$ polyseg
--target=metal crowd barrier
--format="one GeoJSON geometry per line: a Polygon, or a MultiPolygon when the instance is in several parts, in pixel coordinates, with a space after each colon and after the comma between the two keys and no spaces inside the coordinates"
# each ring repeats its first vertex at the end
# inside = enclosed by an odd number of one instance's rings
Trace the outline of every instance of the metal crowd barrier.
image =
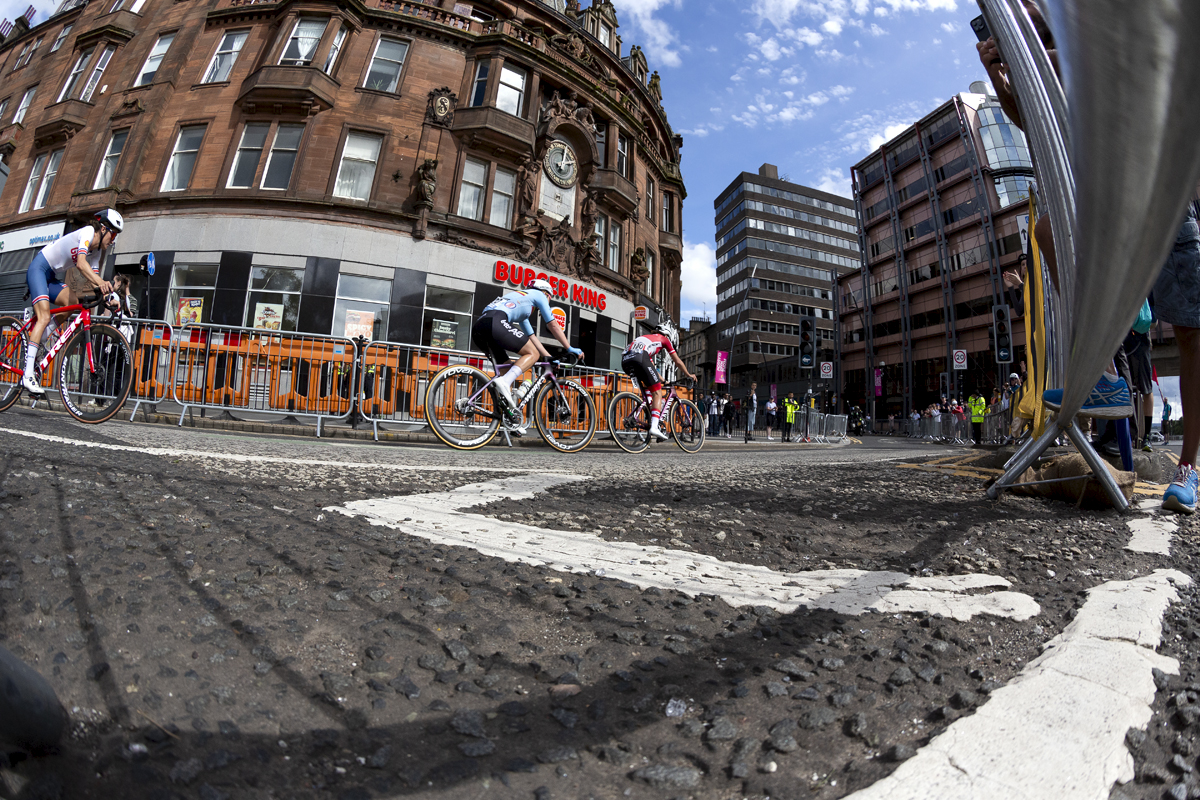
{"type": "Polygon", "coordinates": [[[172,399],[182,406],[179,426],[190,409],[199,407],[217,410],[275,413],[316,418],[319,437],[324,419],[347,419],[353,411],[353,388],[356,384],[358,362],[354,341],[349,338],[214,325],[188,324],[172,333],[170,354],[172,399]]]}
{"type": "Polygon", "coordinates": [[[162,321],[147,319],[136,318],[123,320],[120,329],[129,341],[133,352],[134,375],[128,398],[135,403],[130,418],[132,422],[142,404],[154,405],[166,399],[171,383],[172,368],[170,354],[173,332],[172,326],[162,321]]]}
{"type": "Polygon", "coordinates": [[[816,411],[815,409],[809,408],[806,416],[805,441],[815,441],[819,443],[827,443],[824,437],[824,414],[816,411]]]}
{"type": "Polygon", "coordinates": [[[840,441],[847,437],[847,431],[848,417],[845,415],[837,415],[829,414],[825,416],[825,427],[824,436],[826,440],[831,442],[835,440],[840,441]]]}

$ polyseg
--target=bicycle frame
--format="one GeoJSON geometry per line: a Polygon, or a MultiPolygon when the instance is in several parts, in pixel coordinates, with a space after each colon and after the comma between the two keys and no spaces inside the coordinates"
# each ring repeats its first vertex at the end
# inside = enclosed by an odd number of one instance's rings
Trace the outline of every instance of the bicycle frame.
{"type": "MultiPolygon", "coordinates": [[[[663,400],[663,406],[659,413],[662,420],[667,421],[669,412],[672,406],[679,398],[676,390],[677,388],[676,384],[669,384],[669,389],[663,400]]],[[[651,406],[651,401],[646,398],[647,392],[643,391],[641,385],[637,384],[642,400],[642,405],[635,410],[640,413],[642,407],[651,406]]],[[[649,429],[649,423],[645,423],[640,416],[637,419],[637,427],[640,429],[649,429]]]]}
{"type": "MultiPolygon", "coordinates": [[[[533,366],[542,368],[542,372],[533,383],[517,405],[515,410],[522,411],[548,378],[556,389],[561,389],[552,361],[536,362],[533,366]]],[[[476,405],[476,401],[501,374],[497,368],[495,376],[474,393],[468,400],[470,406],[477,409],[477,413],[491,418],[497,416],[485,411],[480,407],[476,405]]],[[[500,420],[504,421],[503,415],[500,420]]]]}
{"type": "MultiPolygon", "coordinates": [[[[52,310],[52,316],[67,313],[80,312],[66,328],[60,331],[54,344],[36,367],[43,373],[78,328],[89,330],[91,326],[91,313],[87,306],[76,304],[52,310]]],[[[0,360],[0,368],[12,373],[23,374],[23,365],[14,366],[10,361],[19,362],[21,357],[20,353],[11,358],[6,352],[4,360],[0,360]]],[[[19,330],[27,337],[36,320],[36,315],[25,322],[19,330]]],[[[91,342],[88,341],[86,350],[90,370],[95,368],[91,342]]],[[[17,338],[14,342],[21,340],[17,338]]]]}

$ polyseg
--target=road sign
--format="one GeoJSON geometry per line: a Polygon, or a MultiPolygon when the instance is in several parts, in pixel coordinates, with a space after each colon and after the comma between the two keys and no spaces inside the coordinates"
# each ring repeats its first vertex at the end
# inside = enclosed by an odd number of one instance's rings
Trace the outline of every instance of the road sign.
{"type": "Polygon", "coordinates": [[[952,350],[953,358],[953,369],[960,370],[965,370],[967,367],[967,350],[952,350]]]}
{"type": "Polygon", "coordinates": [[[820,379],[833,379],[833,362],[820,362],[820,379]]]}

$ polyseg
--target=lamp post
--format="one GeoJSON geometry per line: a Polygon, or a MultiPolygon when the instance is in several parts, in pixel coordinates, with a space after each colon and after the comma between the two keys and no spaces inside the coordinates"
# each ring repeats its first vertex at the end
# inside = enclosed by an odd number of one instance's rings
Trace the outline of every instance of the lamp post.
{"type": "Polygon", "coordinates": [[[747,281],[747,286],[743,293],[743,297],[740,304],[742,305],[735,319],[735,323],[732,329],[730,349],[730,365],[729,372],[732,376],[732,367],[733,357],[736,352],[736,340],[738,328],[742,314],[745,312],[748,295],[752,289],[756,291],[758,290],[754,283],[757,265],[753,265],[751,271],[750,275],[747,281]]]}

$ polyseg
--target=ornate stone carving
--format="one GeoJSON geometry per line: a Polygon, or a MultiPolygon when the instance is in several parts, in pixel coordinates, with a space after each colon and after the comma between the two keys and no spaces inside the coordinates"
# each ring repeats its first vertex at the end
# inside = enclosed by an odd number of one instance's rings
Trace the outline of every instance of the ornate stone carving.
{"type": "Polygon", "coordinates": [[[125,97],[122,101],[120,106],[111,116],[112,120],[120,117],[142,113],[145,109],[144,103],[140,97],[125,97]]]}
{"type": "Polygon", "coordinates": [[[654,71],[649,78],[648,91],[651,96],[658,105],[661,105],[662,95],[659,72],[654,71]]]}
{"type": "Polygon", "coordinates": [[[649,276],[649,271],[645,266],[645,253],[644,248],[639,247],[630,255],[630,269],[629,278],[631,282],[638,286],[642,285],[649,276]]]}
{"type": "Polygon", "coordinates": [[[584,41],[578,34],[572,32],[567,34],[556,34],[550,37],[550,44],[574,60],[591,68],[594,67],[595,60],[590,50],[584,41]]]}
{"type": "Polygon", "coordinates": [[[528,155],[523,158],[518,170],[517,181],[517,211],[519,215],[528,215],[534,212],[541,168],[541,162],[528,155]]]}
{"type": "Polygon", "coordinates": [[[451,126],[458,100],[456,94],[446,87],[429,91],[427,108],[425,118],[427,122],[447,128],[451,126]]]}
{"type": "Polygon", "coordinates": [[[585,241],[594,234],[596,224],[599,214],[599,210],[598,205],[595,200],[595,192],[587,189],[583,189],[584,198],[581,207],[580,221],[581,239],[585,241]]]}
{"type": "Polygon", "coordinates": [[[425,159],[417,171],[417,179],[416,194],[414,205],[418,210],[418,219],[412,234],[414,239],[425,239],[429,214],[433,206],[437,180],[436,171],[438,163],[436,159],[425,159]]]}

